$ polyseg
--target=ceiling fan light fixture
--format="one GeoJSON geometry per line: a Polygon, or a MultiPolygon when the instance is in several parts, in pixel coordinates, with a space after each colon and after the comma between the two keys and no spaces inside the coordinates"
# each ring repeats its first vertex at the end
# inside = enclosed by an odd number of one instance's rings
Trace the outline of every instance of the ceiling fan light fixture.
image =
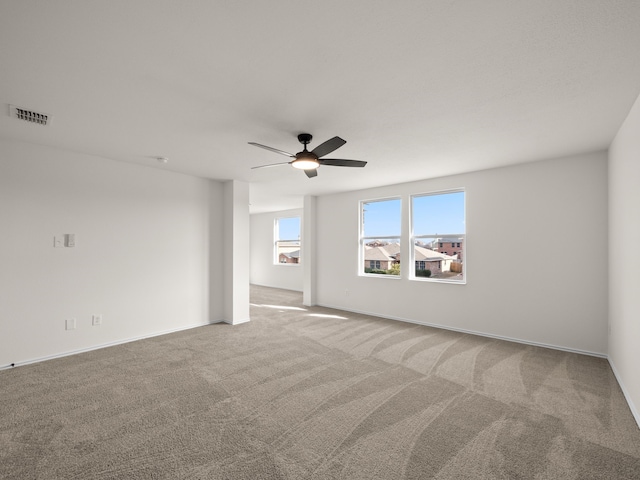
{"type": "Polygon", "coordinates": [[[308,170],[317,169],[319,166],[319,162],[312,158],[302,158],[294,160],[290,164],[295,168],[303,170],[308,170]]]}
{"type": "Polygon", "coordinates": [[[307,151],[305,144],[305,148],[303,151],[296,154],[296,159],[291,162],[291,165],[295,168],[303,170],[309,170],[318,169],[319,165],[318,157],[311,152],[307,151]]]}

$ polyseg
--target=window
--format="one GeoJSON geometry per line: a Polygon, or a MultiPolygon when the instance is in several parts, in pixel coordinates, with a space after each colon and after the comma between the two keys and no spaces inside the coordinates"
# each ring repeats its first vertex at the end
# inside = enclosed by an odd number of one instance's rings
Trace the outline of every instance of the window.
{"type": "Polygon", "coordinates": [[[274,264],[280,264],[294,265],[300,263],[300,253],[301,249],[300,236],[300,216],[290,217],[276,218],[274,226],[274,264]]]}
{"type": "Polygon", "coordinates": [[[400,274],[400,263],[401,213],[401,198],[392,198],[361,202],[360,215],[361,222],[360,229],[360,257],[359,268],[360,274],[375,275],[391,275],[397,278],[400,274]]]}
{"type": "Polygon", "coordinates": [[[465,283],[465,267],[466,255],[464,255],[466,229],[465,224],[465,191],[459,190],[441,193],[415,195],[411,197],[411,232],[410,244],[414,246],[411,253],[415,264],[415,270],[411,278],[416,278],[458,283],[465,283]],[[443,248],[443,244],[460,247],[459,253],[455,252],[440,251],[428,247],[436,243],[443,248]]]}

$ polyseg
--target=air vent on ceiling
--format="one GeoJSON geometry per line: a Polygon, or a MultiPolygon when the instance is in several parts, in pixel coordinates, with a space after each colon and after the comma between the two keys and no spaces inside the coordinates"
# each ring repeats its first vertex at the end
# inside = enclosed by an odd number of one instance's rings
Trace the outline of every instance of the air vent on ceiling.
{"type": "Polygon", "coordinates": [[[12,105],[10,105],[10,115],[11,117],[26,121],[32,123],[45,126],[51,124],[51,116],[47,114],[26,109],[12,105]]]}

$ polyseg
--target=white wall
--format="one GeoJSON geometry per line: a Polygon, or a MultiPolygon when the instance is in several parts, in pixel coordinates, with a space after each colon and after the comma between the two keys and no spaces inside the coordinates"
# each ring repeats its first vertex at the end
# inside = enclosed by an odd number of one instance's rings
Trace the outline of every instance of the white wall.
{"type": "Polygon", "coordinates": [[[317,298],[320,305],[429,324],[584,352],[607,354],[607,160],[605,151],[568,158],[551,160],[335,195],[318,197],[317,208],[317,298]],[[385,277],[358,277],[358,239],[359,201],[402,194],[405,205],[410,194],[458,188],[466,188],[467,220],[467,285],[419,282],[385,277]]]}
{"type": "Polygon", "coordinates": [[[274,264],[274,222],[276,218],[298,216],[302,217],[303,209],[293,209],[284,211],[256,214],[251,215],[250,228],[251,235],[250,240],[250,280],[252,284],[297,291],[303,291],[303,270],[302,265],[286,265],[274,264]]]}
{"type": "Polygon", "coordinates": [[[224,208],[223,239],[223,248],[219,250],[224,261],[224,314],[226,322],[234,325],[250,321],[250,284],[249,280],[250,266],[250,226],[249,203],[249,183],[232,180],[224,183],[223,188],[224,208]]]}
{"type": "Polygon", "coordinates": [[[306,306],[313,306],[317,304],[316,289],[317,256],[316,255],[317,248],[316,244],[317,236],[317,207],[317,197],[312,195],[305,195],[303,202],[303,213],[301,226],[302,232],[301,238],[302,244],[301,254],[303,273],[303,304],[306,306]]]}
{"type": "MultiPolygon", "coordinates": [[[[219,278],[209,283],[209,264],[210,222],[221,224],[222,208],[218,211],[214,201],[222,187],[220,183],[51,148],[0,140],[0,265],[0,367],[73,352],[221,320],[222,305],[209,305],[210,285],[221,285],[219,278]],[[73,232],[76,236],[76,248],[53,248],[53,236],[73,232]],[[103,314],[103,326],[91,326],[91,314],[103,314]],[[76,330],[65,331],[66,318],[76,318],[76,330]]],[[[221,292],[212,292],[212,298],[222,298],[221,292]]]]}
{"type": "Polygon", "coordinates": [[[640,248],[640,96],[610,147],[609,156],[609,260],[611,265],[609,281],[609,319],[610,323],[609,350],[609,358],[637,421],[640,426],[640,248]]]}

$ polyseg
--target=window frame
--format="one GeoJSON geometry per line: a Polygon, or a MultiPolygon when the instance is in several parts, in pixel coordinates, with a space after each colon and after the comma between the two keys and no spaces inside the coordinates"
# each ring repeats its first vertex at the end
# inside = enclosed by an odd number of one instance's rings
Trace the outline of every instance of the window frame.
{"type": "Polygon", "coordinates": [[[467,205],[467,194],[465,188],[458,188],[422,193],[410,194],[408,203],[409,213],[409,224],[410,264],[414,267],[408,271],[408,277],[410,281],[453,284],[463,285],[467,283],[467,255],[466,251],[467,245],[466,221],[467,205]],[[451,194],[452,193],[464,193],[463,207],[464,215],[464,224],[465,228],[463,233],[444,233],[416,235],[414,229],[414,199],[419,197],[432,196],[451,194]],[[442,244],[447,242],[438,240],[447,238],[458,239],[453,245],[460,243],[462,256],[462,279],[458,280],[447,278],[418,277],[415,273],[415,246],[417,241],[426,239],[439,244],[438,249],[445,248],[442,244]]]}
{"type": "Polygon", "coordinates": [[[274,217],[273,242],[273,264],[277,266],[292,267],[297,267],[301,266],[302,241],[301,237],[302,225],[302,219],[301,215],[285,215],[285,216],[274,217]],[[280,254],[278,250],[278,244],[281,242],[297,242],[299,247],[300,254],[297,263],[281,263],[279,258],[280,254]],[[291,219],[295,218],[299,219],[299,229],[298,233],[299,237],[296,239],[279,239],[280,229],[280,221],[284,219],[291,219]]]}
{"type": "Polygon", "coordinates": [[[357,268],[358,276],[373,278],[386,278],[401,279],[403,275],[402,262],[399,262],[401,266],[399,275],[394,275],[371,273],[365,272],[365,245],[367,241],[376,240],[388,240],[397,239],[397,243],[401,245],[403,236],[403,214],[404,198],[400,195],[395,196],[381,197],[359,201],[359,245],[358,266],[357,268]],[[398,200],[400,203],[399,215],[400,225],[400,230],[398,235],[382,236],[378,235],[374,236],[364,236],[364,205],[372,203],[390,201],[398,200]]]}

